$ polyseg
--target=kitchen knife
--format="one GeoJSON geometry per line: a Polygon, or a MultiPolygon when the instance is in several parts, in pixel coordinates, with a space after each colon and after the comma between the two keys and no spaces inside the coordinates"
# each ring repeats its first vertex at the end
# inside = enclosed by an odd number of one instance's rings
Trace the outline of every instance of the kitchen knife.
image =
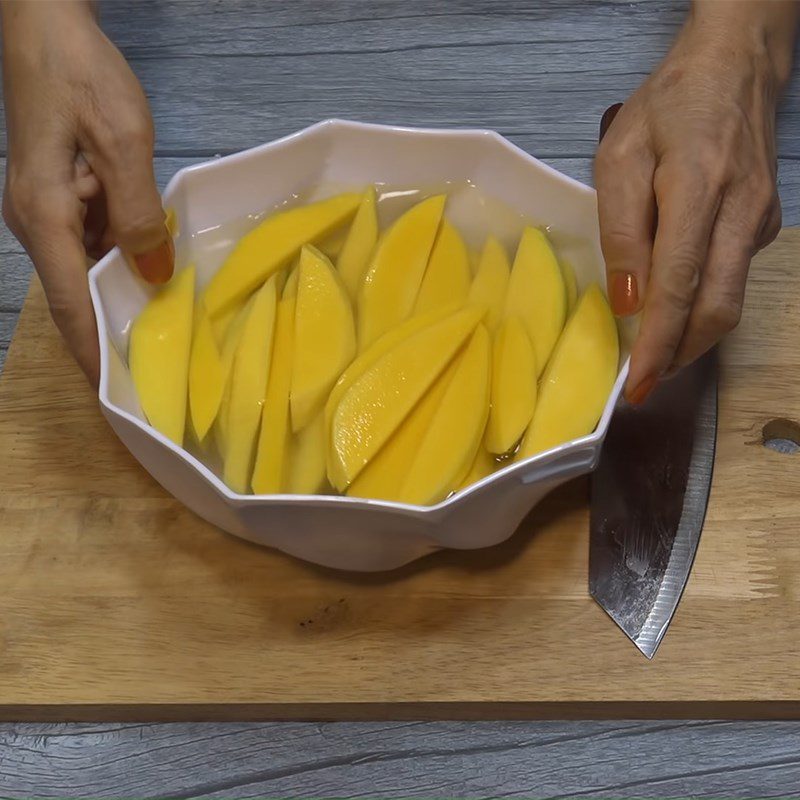
{"type": "MultiPolygon", "coordinates": [[[[672,618],[689,577],[705,517],[712,476],[716,438],[717,404],[717,358],[715,350],[658,387],[642,408],[631,407],[621,399],[610,426],[598,466],[591,479],[589,592],[648,659],[653,657],[672,618]]],[[[622,105],[618,103],[606,110],[600,124],[601,140],[622,105]]]]}
{"type": "Polygon", "coordinates": [[[689,577],[704,521],[712,476],[716,438],[717,406],[717,351],[713,351],[659,386],[643,407],[633,407],[621,400],[612,420],[598,466],[591,479],[589,592],[648,659],[653,657],[672,618],[689,577]]]}

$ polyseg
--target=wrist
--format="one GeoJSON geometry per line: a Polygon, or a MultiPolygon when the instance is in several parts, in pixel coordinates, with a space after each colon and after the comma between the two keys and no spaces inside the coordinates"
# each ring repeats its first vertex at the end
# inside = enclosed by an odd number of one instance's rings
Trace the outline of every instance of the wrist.
{"type": "Polygon", "coordinates": [[[685,30],[686,34],[700,46],[713,50],[723,50],[759,64],[780,92],[790,78],[796,37],[800,20],[800,2],[794,0],[739,0],[735,2],[721,2],[717,0],[693,0],[685,30]]]}

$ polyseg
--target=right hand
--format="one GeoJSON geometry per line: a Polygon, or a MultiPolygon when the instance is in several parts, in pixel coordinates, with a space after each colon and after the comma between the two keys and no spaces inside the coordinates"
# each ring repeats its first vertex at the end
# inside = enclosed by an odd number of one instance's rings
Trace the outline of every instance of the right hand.
{"type": "Polygon", "coordinates": [[[155,284],[169,280],[173,270],[174,254],[153,172],[153,125],[143,90],[121,54],[99,29],[87,1],[3,2],[3,70],[8,143],[8,160],[3,205],[3,218],[29,254],[42,281],[53,318],[87,377],[95,386],[99,378],[99,350],[86,273],[88,255],[97,259],[116,243],[145,279],[155,284]]]}

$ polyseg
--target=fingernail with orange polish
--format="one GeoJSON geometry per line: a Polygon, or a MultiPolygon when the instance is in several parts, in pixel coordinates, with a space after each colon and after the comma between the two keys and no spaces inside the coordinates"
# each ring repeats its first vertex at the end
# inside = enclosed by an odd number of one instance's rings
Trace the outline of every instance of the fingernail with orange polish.
{"type": "Polygon", "coordinates": [[[633,389],[626,392],[626,400],[633,405],[641,405],[651,393],[658,382],[656,377],[651,376],[644,379],[636,386],[633,389]]]}
{"type": "Polygon", "coordinates": [[[150,252],[133,255],[132,257],[137,269],[143,278],[150,283],[157,284],[166,283],[172,276],[174,265],[174,247],[171,237],[167,237],[166,241],[150,252]]]}
{"type": "Polygon", "coordinates": [[[630,316],[638,311],[639,301],[638,283],[635,274],[623,272],[612,272],[610,276],[609,287],[610,300],[613,313],[618,316],[630,316]]]}

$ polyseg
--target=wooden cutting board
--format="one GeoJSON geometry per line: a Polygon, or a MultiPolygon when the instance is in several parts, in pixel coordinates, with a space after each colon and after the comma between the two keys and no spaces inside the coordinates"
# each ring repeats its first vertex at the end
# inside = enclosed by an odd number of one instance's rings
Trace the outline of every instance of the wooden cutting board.
{"type": "Polygon", "coordinates": [[[488,551],[440,553],[385,576],[341,574],[308,565],[225,535],[179,506],[143,471],[113,435],[50,323],[39,282],[34,282],[0,384],[0,720],[348,718],[460,718],[605,716],[800,717],[800,455],[784,455],[761,446],[762,426],[777,418],[800,419],[800,228],[787,231],[753,266],[744,320],[723,351],[717,460],[709,510],[693,574],[673,623],[653,663],[646,661],[587,594],[588,513],[586,480],[570,484],[534,511],[510,542],[488,551]]]}

